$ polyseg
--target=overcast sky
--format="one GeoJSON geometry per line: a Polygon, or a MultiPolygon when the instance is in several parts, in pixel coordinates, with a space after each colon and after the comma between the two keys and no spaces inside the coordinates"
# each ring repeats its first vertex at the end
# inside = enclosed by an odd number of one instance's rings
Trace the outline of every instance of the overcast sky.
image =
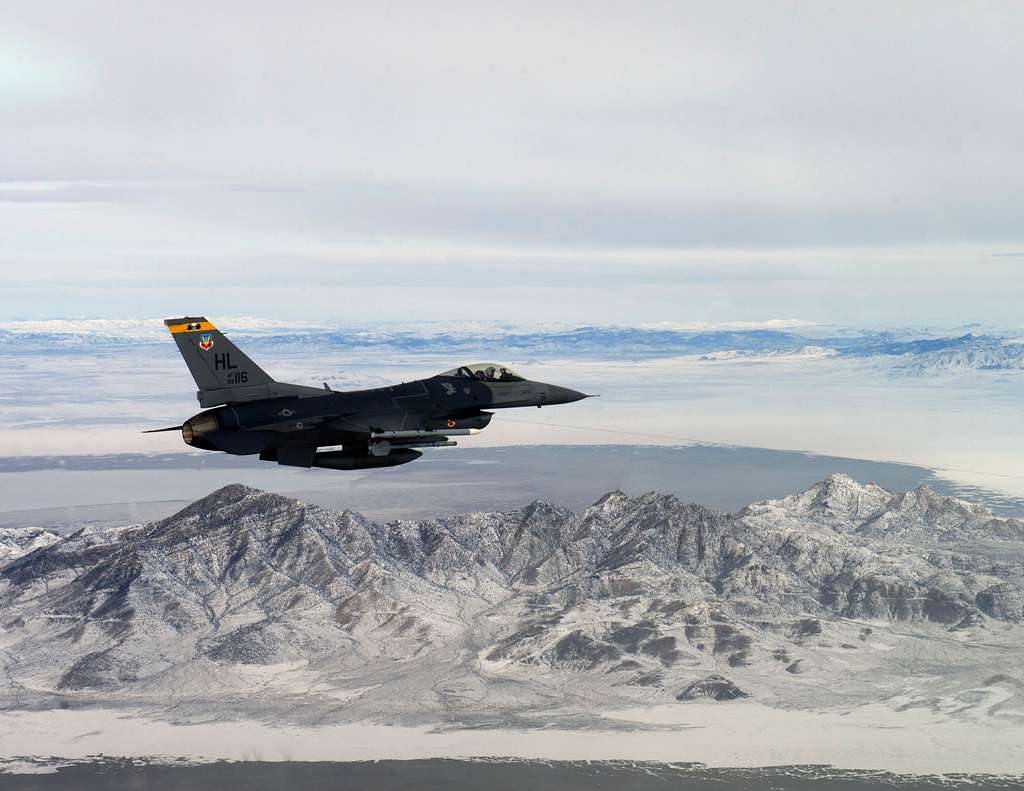
{"type": "Polygon", "coordinates": [[[123,3],[6,1],[0,29],[0,319],[193,313],[369,320],[469,318],[578,322],[727,321],[796,318],[834,323],[1022,324],[1024,245],[1024,2],[545,3],[144,2],[123,3]]]}

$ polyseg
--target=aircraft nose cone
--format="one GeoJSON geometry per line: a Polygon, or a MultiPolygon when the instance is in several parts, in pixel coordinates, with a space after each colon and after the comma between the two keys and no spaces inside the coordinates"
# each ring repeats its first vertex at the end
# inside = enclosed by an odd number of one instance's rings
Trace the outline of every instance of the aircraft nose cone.
{"type": "Polygon", "coordinates": [[[588,395],[568,388],[553,385],[549,385],[546,404],[563,404],[575,402],[583,399],[589,397],[588,395]]]}

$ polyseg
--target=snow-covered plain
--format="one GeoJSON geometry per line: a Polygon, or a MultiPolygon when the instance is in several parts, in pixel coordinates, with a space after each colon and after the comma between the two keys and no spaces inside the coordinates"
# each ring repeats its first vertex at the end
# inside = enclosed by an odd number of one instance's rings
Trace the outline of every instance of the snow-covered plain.
{"type": "Polygon", "coordinates": [[[850,711],[822,712],[781,711],[748,701],[727,704],[696,704],[607,712],[588,728],[473,729],[363,724],[340,724],[311,727],[278,726],[256,720],[186,724],[175,724],[128,709],[0,713],[0,771],[39,770],[25,756],[59,756],[57,763],[88,759],[99,755],[193,760],[326,761],[356,761],[491,757],[551,760],[694,762],[723,767],[814,765],[914,774],[956,774],[1024,775],[1024,747],[1019,726],[982,724],[950,720],[921,709],[899,712],[880,706],[866,706],[850,711]]]}

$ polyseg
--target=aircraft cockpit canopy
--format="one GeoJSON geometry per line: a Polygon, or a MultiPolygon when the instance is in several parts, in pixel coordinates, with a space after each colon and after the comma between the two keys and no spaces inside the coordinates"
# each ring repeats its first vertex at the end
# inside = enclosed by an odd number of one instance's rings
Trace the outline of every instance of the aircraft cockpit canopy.
{"type": "Polygon", "coordinates": [[[499,382],[512,382],[525,381],[523,377],[519,375],[510,368],[499,364],[489,363],[473,364],[464,366],[444,372],[439,376],[470,378],[482,381],[499,382]]]}

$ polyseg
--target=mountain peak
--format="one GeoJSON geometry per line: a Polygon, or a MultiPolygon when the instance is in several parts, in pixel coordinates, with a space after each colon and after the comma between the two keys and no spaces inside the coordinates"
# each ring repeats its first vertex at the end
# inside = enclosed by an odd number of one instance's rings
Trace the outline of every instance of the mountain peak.
{"type": "Polygon", "coordinates": [[[239,501],[251,495],[267,493],[265,491],[239,483],[232,483],[224,486],[212,492],[204,498],[196,502],[210,501],[214,499],[221,501],[230,501],[234,500],[239,501]]]}
{"type": "Polygon", "coordinates": [[[146,531],[150,536],[176,530],[185,524],[205,525],[238,519],[250,514],[264,514],[287,511],[298,512],[309,508],[303,503],[294,499],[238,483],[233,483],[220,488],[192,503],[180,511],[147,527],[146,531]]]}
{"type": "Polygon", "coordinates": [[[197,500],[180,513],[196,510],[207,513],[227,508],[236,507],[257,498],[272,498],[277,501],[301,504],[299,501],[239,483],[233,483],[224,486],[197,500]]]}
{"type": "Polygon", "coordinates": [[[23,555],[27,554],[37,549],[52,545],[60,540],[60,536],[41,527],[26,527],[22,528],[0,528],[0,566],[23,555]]]}
{"type": "Polygon", "coordinates": [[[555,503],[546,500],[536,499],[522,509],[524,517],[529,518],[540,515],[546,516],[557,515],[564,515],[568,513],[565,508],[555,503]]]}
{"type": "Polygon", "coordinates": [[[619,505],[625,501],[629,501],[629,496],[620,490],[616,489],[606,493],[596,500],[591,507],[605,507],[619,505]]]}
{"type": "Polygon", "coordinates": [[[828,475],[820,484],[832,487],[861,487],[860,483],[846,473],[836,472],[828,475]]]}
{"type": "Polygon", "coordinates": [[[893,493],[873,483],[861,484],[846,474],[834,473],[800,493],[777,500],[767,500],[747,506],[738,515],[750,523],[762,527],[787,523],[828,529],[842,533],[857,533],[887,540],[915,540],[926,544],[959,540],[972,541],[983,536],[1016,538],[1021,532],[1017,521],[995,517],[989,508],[938,493],[925,484],[907,492],[893,493]]]}
{"type": "Polygon", "coordinates": [[[990,509],[982,505],[974,504],[958,498],[939,494],[926,485],[922,485],[911,491],[894,495],[889,511],[879,519],[879,524],[886,524],[887,529],[892,529],[892,525],[898,525],[901,531],[913,526],[919,529],[960,527],[979,520],[1001,522],[1007,521],[995,518],[990,509]]]}
{"type": "Polygon", "coordinates": [[[886,509],[895,497],[893,493],[873,483],[861,484],[846,473],[833,473],[802,492],[777,500],[769,500],[752,504],[740,512],[741,516],[756,517],[779,513],[805,520],[811,520],[820,525],[844,532],[852,530],[865,521],[875,517],[886,509]]]}

